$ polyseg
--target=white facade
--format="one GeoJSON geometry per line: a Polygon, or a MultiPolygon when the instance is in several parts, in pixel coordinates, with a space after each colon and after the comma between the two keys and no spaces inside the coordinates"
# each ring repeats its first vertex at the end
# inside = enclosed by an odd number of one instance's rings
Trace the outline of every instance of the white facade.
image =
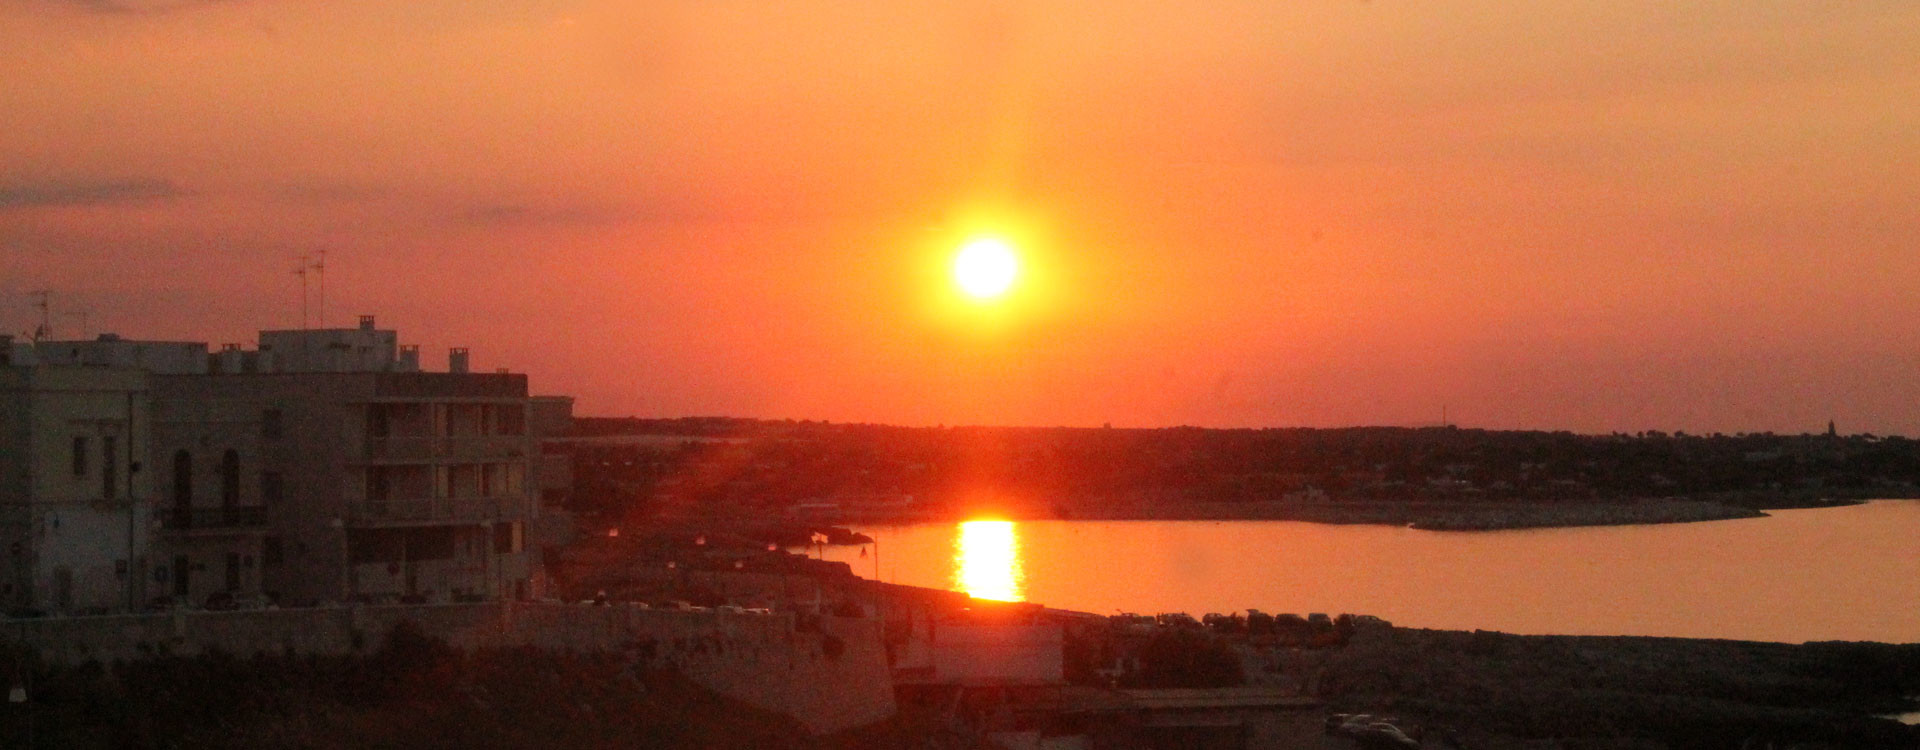
{"type": "Polygon", "coordinates": [[[535,538],[556,537],[552,529],[535,529],[543,489],[563,498],[568,473],[541,460],[535,419],[565,427],[570,399],[544,399],[536,416],[523,374],[419,373],[417,352],[363,316],[360,328],[261,332],[257,351],[230,344],[211,354],[204,343],[124,340],[110,334],[91,341],[0,342],[0,610],[74,614],[125,610],[162,602],[195,605],[267,595],[290,605],[350,600],[477,600],[537,595],[541,587],[535,538]]]}
{"type": "Polygon", "coordinates": [[[143,370],[158,374],[206,374],[209,370],[207,342],[153,341],[125,340],[114,334],[101,334],[98,338],[91,340],[63,341],[40,341],[32,345],[35,358],[40,364],[79,365],[143,370]]]}
{"type": "Polygon", "coordinates": [[[0,603],[8,610],[75,614],[118,610],[139,604],[145,593],[149,534],[151,422],[147,372],[139,370],[65,365],[0,366],[0,603]]]}
{"type": "Polygon", "coordinates": [[[373,316],[362,316],[357,328],[278,330],[261,331],[259,335],[259,352],[270,355],[272,364],[267,370],[284,373],[399,372],[417,372],[419,368],[417,349],[398,347],[396,331],[376,329],[373,316]]]}

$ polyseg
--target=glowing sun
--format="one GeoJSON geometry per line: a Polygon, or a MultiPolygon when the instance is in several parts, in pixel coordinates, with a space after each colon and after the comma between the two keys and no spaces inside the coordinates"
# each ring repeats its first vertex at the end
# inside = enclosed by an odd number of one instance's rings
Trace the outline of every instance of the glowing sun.
{"type": "Polygon", "coordinates": [[[989,299],[1001,296],[1010,289],[1018,274],[1019,261],[1012,247],[1006,241],[995,238],[983,238],[971,241],[964,245],[955,257],[953,271],[955,282],[967,295],[980,299],[989,299]]]}

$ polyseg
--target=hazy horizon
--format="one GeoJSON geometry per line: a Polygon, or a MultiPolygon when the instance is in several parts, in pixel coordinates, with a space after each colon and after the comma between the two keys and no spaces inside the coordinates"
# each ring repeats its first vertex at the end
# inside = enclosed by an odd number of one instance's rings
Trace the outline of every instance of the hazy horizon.
{"type": "Polygon", "coordinates": [[[371,312],[440,368],[448,346],[472,347],[474,368],[529,372],[535,392],[576,395],[579,414],[758,414],[886,424],[1333,426],[1462,422],[1489,429],[1741,432],[1920,434],[1920,168],[1920,5],[1882,0],[1836,5],[1597,3],[1217,2],[1198,9],[1139,2],[788,3],[573,0],[297,4],[249,0],[0,0],[0,100],[8,114],[0,144],[0,330],[19,333],[38,322],[27,292],[53,290],[56,333],[251,343],[256,329],[298,327],[297,255],[327,248],[327,324],[371,312]],[[958,298],[945,266],[957,245],[981,233],[1012,239],[1024,266],[1012,293],[991,305],[958,298]]]}
{"type": "MultiPolygon", "coordinates": [[[[1770,434],[1787,437],[1825,435],[1826,423],[1819,424],[1818,428],[1789,431],[1753,431],[1731,432],[1698,431],[1681,428],[1676,430],[1642,429],[1593,432],[1546,426],[1491,427],[1449,419],[1444,425],[1439,422],[1394,424],[1369,423],[1315,425],[1266,424],[1262,425],[1227,426],[1200,424],[1162,424],[1154,425],[1029,423],[909,423],[837,420],[798,416],[756,416],[709,414],[660,415],[615,414],[581,411],[577,407],[572,415],[577,419],[689,420],[714,419],[869,426],[909,429],[1054,429],[1087,430],[1110,429],[1149,430],[1199,429],[1208,430],[1314,430],[1421,429],[1451,428],[1465,430],[1559,433],[1564,432],[1587,436],[1638,435],[1655,432],[1670,436],[1704,437],[1770,434]]],[[[1838,437],[1913,438],[1905,434],[1840,429],[1836,423],[1838,437]]]]}

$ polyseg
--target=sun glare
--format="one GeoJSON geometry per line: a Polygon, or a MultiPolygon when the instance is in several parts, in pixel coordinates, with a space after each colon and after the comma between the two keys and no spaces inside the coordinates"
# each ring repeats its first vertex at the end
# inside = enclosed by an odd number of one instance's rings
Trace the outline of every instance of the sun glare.
{"type": "Polygon", "coordinates": [[[1009,521],[969,521],[960,524],[954,547],[954,583],[956,588],[976,598],[1004,601],[1020,601],[1024,599],[1023,584],[1024,574],[1020,557],[1020,547],[1014,523],[1009,521]]]}
{"type": "Polygon", "coordinates": [[[955,281],[963,292],[977,299],[991,299],[1003,295],[1010,289],[1018,274],[1019,261],[1011,245],[1005,241],[997,238],[982,238],[970,241],[960,249],[954,260],[953,271],[955,281]]]}

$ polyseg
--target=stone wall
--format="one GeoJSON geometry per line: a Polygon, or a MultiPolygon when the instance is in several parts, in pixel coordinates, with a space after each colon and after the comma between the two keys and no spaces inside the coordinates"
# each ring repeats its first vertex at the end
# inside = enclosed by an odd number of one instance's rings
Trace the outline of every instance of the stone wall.
{"type": "Polygon", "coordinates": [[[176,612],[159,614],[11,620],[0,623],[0,641],[26,644],[50,660],[69,664],[169,654],[190,655],[216,648],[242,657],[259,653],[346,654],[378,648],[380,639],[402,621],[414,622],[425,632],[463,648],[526,645],[555,650],[620,652],[638,663],[675,668],[715,692],[791,716],[815,732],[827,733],[880,721],[894,713],[895,705],[879,620],[646,609],[630,605],[599,606],[508,602],[472,604],[343,607],[232,612],[176,612]]]}

